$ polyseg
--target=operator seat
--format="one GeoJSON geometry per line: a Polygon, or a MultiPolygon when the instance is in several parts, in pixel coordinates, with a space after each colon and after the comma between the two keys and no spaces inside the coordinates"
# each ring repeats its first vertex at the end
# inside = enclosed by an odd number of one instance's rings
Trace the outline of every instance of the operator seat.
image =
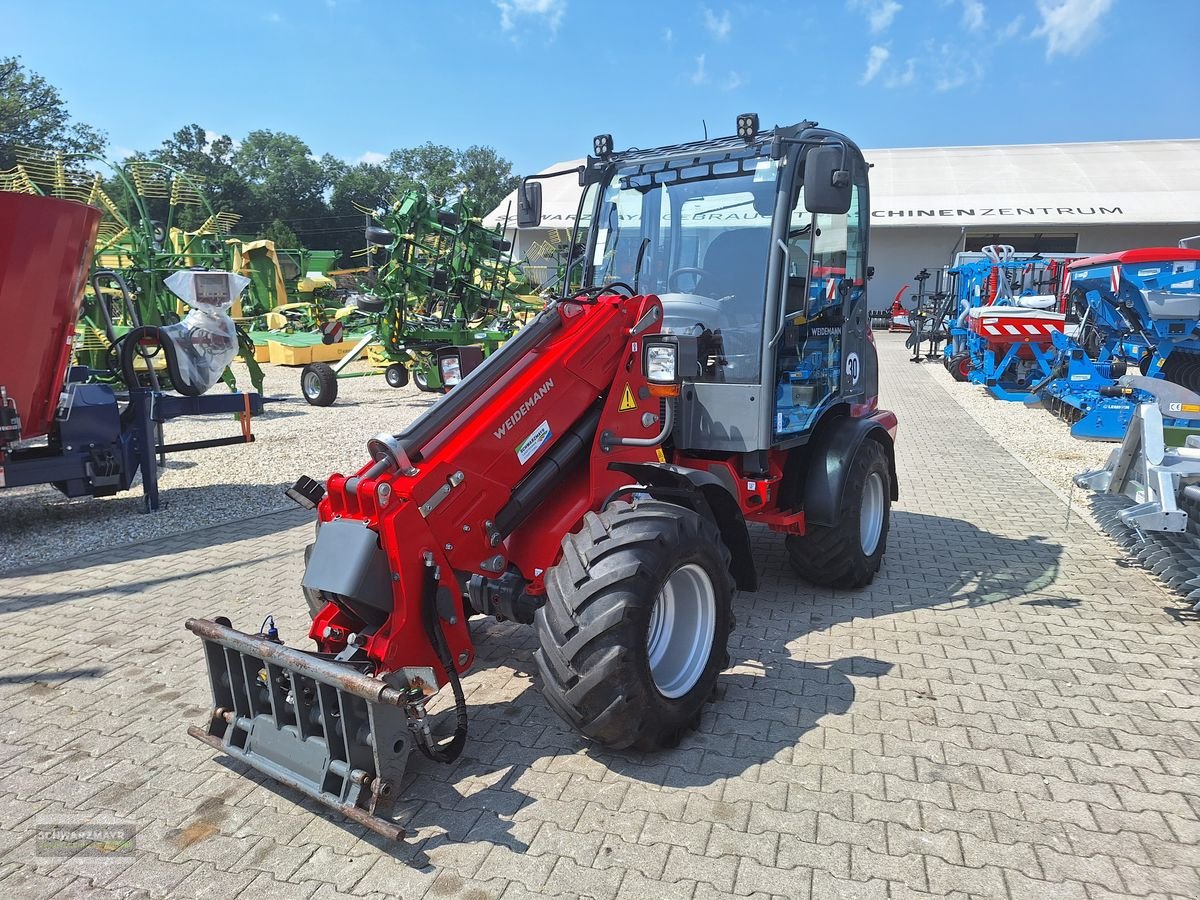
{"type": "Polygon", "coordinates": [[[735,295],[742,304],[760,302],[764,292],[769,251],[770,231],[765,228],[733,228],[715,236],[706,249],[701,266],[705,272],[696,285],[693,293],[714,298],[735,295]]]}

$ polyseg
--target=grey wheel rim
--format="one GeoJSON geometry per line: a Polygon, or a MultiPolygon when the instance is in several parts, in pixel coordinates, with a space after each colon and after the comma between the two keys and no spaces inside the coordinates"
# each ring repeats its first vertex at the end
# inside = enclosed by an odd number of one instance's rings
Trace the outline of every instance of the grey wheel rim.
{"type": "Polygon", "coordinates": [[[656,688],[664,697],[675,699],[684,696],[697,684],[707,667],[715,636],[717,607],[715,592],[711,579],[701,566],[691,563],[674,570],[666,581],[651,611],[647,640],[647,649],[652,678],[656,688]]]}
{"type": "Polygon", "coordinates": [[[885,495],[883,477],[877,472],[872,472],[868,476],[864,485],[862,503],[860,511],[860,543],[864,555],[871,556],[877,549],[882,535],[885,506],[885,495]]]}
{"type": "Polygon", "coordinates": [[[320,396],[321,390],[321,382],[317,373],[309,371],[302,376],[302,390],[306,397],[314,399],[320,396]]]}

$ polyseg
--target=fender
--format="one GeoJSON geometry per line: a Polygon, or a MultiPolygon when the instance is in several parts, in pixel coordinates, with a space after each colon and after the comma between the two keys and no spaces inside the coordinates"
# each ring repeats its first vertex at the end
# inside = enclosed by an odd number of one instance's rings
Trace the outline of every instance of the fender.
{"type": "Polygon", "coordinates": [[[855,417],[840,416],[823,422],[807,445],[792,454],[802,468],[791,473],[792,489],[803,487],[799,497],[792,495],[795,507],[803,506],[807,523],[820,526],[834,526],[837,522],[844,497],[848,469],[858,450],[866,440],[876,440],[884,447],[888,458],[892,501],[898,500],[898,487],[893,440],[888,423],[894,431],[895,416],[890,413],[880,412],[871,416],[855,417]]]}
{"type": "Polygon", "coordinates": [[[648,487],[647,494],[674,502],[680,502],[699,513],[708,517],[717,525],[723,541],[731,552],[731,571],[738,589],[752,592],[758,590],[758,576],[754,561],[747,527],[739,503],[716,475],[706,471],[664,463],[625,463],[610,463],[609,468],[629,475],[648,487]]]}

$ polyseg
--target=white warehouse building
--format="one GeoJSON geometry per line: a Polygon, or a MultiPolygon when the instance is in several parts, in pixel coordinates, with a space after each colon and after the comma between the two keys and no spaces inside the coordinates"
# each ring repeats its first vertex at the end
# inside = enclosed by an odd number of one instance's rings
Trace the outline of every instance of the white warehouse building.
{"type": "MultiPolygon", "coordinates": [[[[876,271],[869,289],[872,308],[887,308],[919,271],[947,265],[958,251],[976,251],[988,244],[1011,244],[1020,253],[1097,253],[1149,246],[1175,246],[1180,239],[1200,235],[1200,139],[1084,143],[863,150],[870,170],[871,223],[869,261],[876,271]]],[[[507,220],[516,258],[544,256],[548,247],[568,242],[581,194],[576,179],[569,175],[543,181],[543,222],[538,229],[516,229],[515,191],[484,221],[494,227],[504,227],[507,220]]],[[[574,168],[584,160],[570,160],[550,166],[544,173],[574,168]]]]}

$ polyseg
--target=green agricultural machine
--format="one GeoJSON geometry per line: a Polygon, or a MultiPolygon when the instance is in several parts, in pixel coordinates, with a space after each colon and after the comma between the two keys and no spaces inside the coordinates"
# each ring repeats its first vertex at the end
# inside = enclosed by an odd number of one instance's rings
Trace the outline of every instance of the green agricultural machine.
{"type": "MultiPolygon", "coordinates": [[[[162,164],[140,159],[118,165],[91,155],[22,150],[15,167],[0,174],[0,191],[40,195],[85,203],[102,210],[84,300],[74,339],[75,362],[92,370],[98,380],[120,381],[119,353],[122,340],[133,328],[170,326],[179,323],[186,310],[165,282],[175,272],[198,268],[227,271],[233,269],[227,234],[240,217],[234,213],[214,211],[203,192],[200,179],[162,164]],[[97,170],[97,162],[108,170],[107,178],[97,170]]],[[[253,342],[239,329],[239,355],[246,361],[254,388],[261,393],[263,374],[255,361],[253,342]]],[[[165,359],[140,353],[137,363],[148,379],[169,379],[165,359]]],[[[232,389],[234,375],[227,369],[223,379],[232,389]]]]}
{"type": "Polygon", "coordinates": [[[390,387],[403,387],[411,381],[421,390],[436,392],[445,388],[437,364],[437,352],[444,347],[477,347],[480,359],[497,349],[541,304],[520,293],[526,285],[509,257],[510,246],[501,232],[484,227],[466,200],[460,199],[450,208],[439,208],[422,188],[407,191],[385,210],[370,213],[376,222],[366,228],[368,271],[363,293],[354,296],[353,313],[327,322],[322,330],[329,344],[341,337],[344,326],[365,322],[368,328],[351,350],[336,363],[310,363],[301,372],[302,395],[311,405],[328,406],[337,398],[338,379],[372,373],[347,371],[347,367],[374,343],[387,361],[385,376],[390,387]]]}

